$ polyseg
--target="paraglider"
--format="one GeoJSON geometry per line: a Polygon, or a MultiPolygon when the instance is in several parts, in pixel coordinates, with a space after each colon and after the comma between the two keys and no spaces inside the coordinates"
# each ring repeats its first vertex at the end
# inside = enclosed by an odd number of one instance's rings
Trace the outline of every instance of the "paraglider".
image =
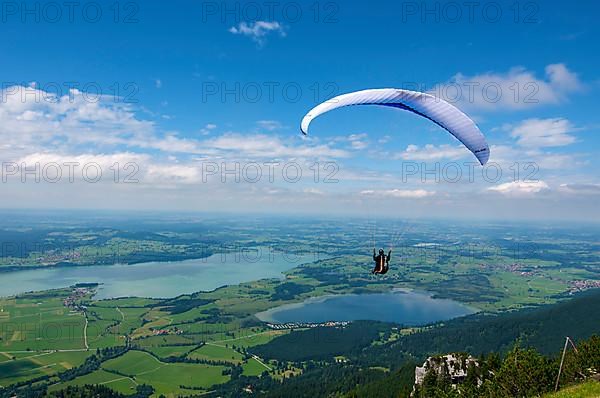
{"type": "Polygon", "coordinates": [[[389,269],[389,262],[391,258],[391,251],[390,249],[386,257],[384,250],[382,249],[379,250],[379,254],[377,256],[374,248],[373,251],[373,259],[375,263],[375,267],[372,272],[374,274],[386,274],[389,269]]]}
{"type": "Polygon", "coordinates": [[[388,89],[369,89],[345,94],[335,97],[316,106],[305,115],[301,123],[301,130],[303,134],[308,135],[310,123],[317,117],[325,113],[338,108],[354,105],[376,105],[393,107],[411,112],[430,120],[449,132],[455,137],[468,149],[475,155],[481,165],[485,165],[489,159],[490,151],[485,138],[472,119],[454,106],[447,102],[430,94],[400,89],[386,88],[388,89]]]}
{"type": "MultiPolygon", "coordinates": [[[[486,164],[490,155],[490,150],[485,138],[473,120],[456,107],[446,101],[426,93],[400,89],[388,88],[384,89],[371,89],[353,92],[337,96],[316,106],[305,115],[301,122],[301,130],[304,135],[308,134],[310,124],[317,117],[332,110],[353,105],[375,105],[392,107],[411,112],[419,116],[426,118],[446,130],[462,143],[477,159],[482,166],[486,164]]],[[[378,257],[374,248],[373,259],[376,264],[373,274],[384,274],[388,271],[391,252],[391,249],[386,257],[384,250],[380,249],[378,257]]]]}

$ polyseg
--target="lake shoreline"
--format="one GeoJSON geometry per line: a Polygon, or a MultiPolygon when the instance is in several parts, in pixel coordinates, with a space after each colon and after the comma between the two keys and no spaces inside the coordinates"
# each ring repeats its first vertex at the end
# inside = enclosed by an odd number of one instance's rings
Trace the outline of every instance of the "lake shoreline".
{"type": "Polygon", "coordinates": [[[61,262],[44,265],[0,265],[0,274],[6,273],[31,270],[44,269],[66,268],[79,267],[113,266],[118,265],[134,265],[157,262],[164,263],[168,263],[191,260],[201,260],[219,254],[227,254],[226,252],[212,253],[203,256],[185,257],[187,256],[176,257],[166,260],[160,260],[158,259],[149,261],[146,259],[140,261],[108,263],[101,262],[95,263],[79,264],[68,262],[61,262]]]}
{"type": "Polygon", "coordinates": [[[0,297],[9,297],[28,292],[42,291],[73,286],[77,283],[99,283],[95,299],[102,299],[126,297],[163,298],[171,298],[186,294],[211,291],[220,287],[256,281],[261,279],[284,278],[285,272],[302,264],[313,261],[311,256],[298,255],[291,258],[284,253],[267,248],[256,247],[251,250],[259,255],[241,255],[235,252],[217,253],[207,257],[170,261],[162,261],[142,262],[134,264],[113,264],[109,265],[28,267],[2,273],[3,278],[0,282],[0,297]]]}
{"type": "Polygon", "coordinates": [[[299,302],[284,304],[256,313],[255,317],[262,322],[276,324],[282,324],[298,322],[303,323],[313,323],[370,320],[403,324],[410,326],[417,326],[475,314],[482,310],[451,299],[435,299],[435,293],[407,288],[394,288],[387,292],[356,294],[328,294],[316,297],[311,297],[299,302]],[[443,306],[449,311],[450,317],[441,316],[443,306]],[[394,312],[394,305],[401,306],[404,311],[394,312]],[[350,315],[345,311],[356,311],[358,316],[350,315]],[[330,313],[333,318],[323,317],[325,313],[330,313]],[[394,319],[390,314],[398,315],[399,319],[394,319]],[[432,307],[425,311],[420,310],[428,306],[432,307]],[[288,316],[294,317],[294,319],[286,318],[288,316]],[[384,302],[384,306],[379,303],[384,302]],[[388,304],[390,308],[388,312],[388,304]]]}

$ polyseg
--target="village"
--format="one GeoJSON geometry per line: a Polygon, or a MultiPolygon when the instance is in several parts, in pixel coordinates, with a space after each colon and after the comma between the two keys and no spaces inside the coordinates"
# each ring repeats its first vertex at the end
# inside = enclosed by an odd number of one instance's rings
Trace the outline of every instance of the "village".
{"type": "Polygon", "coordinates": [[[78,284],[73,287],[72,293],[63,300],[63,305],[69,309],[74,312],[84,312],[88,309],[85,305],[81,304],[81,300],[95,292],[95,288],[99,285],[94,283],[89,284],[78,284]]]}
{"type": "Polygon", "coordinates": [[[274,330],[299,329],[309,328],[324,327],[344,327],[351,323],[350,321],[329,321],[327,322],[316,323],[298,322],[292,322],[277,324],[279,323],[266,323],[267,327],[274,330]]]}

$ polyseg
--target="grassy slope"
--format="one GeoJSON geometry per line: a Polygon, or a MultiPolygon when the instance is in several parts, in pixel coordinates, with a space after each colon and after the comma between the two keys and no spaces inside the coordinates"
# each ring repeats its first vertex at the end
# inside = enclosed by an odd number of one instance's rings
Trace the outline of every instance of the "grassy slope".
{"type": "Polygon", "coordinates": [[[592,381],[587,382],[570,387],[565,388],[555,393],[547,394],[542,397],[544,398],[596,398],[600,397],[600,382],[592,381]]]}

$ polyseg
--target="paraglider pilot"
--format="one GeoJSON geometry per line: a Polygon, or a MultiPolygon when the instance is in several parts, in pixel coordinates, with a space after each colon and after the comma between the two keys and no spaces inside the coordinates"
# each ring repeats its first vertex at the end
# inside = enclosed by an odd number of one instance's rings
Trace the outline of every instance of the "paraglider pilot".
{"type": "Polygon", "coordinates": [[[391,251],[390,249],[386,257],[384,250],[382,249],[379,250],[379,254],[377,256],[374,248],[373,253],[373,259],[375,263],[375,267],[372,272],[374,274],[386,274],[389,268],[389,263],[391,256],[391,251]]]}

